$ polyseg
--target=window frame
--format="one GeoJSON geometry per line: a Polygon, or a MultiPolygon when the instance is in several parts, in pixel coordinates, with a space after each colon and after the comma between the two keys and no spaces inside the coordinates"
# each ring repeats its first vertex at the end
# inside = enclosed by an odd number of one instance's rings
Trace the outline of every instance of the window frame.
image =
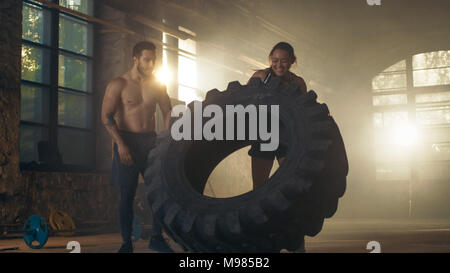
{"type": "MultiPolygon", "coordinates": [[[[373,89],[373,82],[371,85],[372,127],[374,137],[387,128],[386,127],[378,128],[375,125],[375,113],[398,112],[407,112],[408,123],[416,127],[418,131],[425,130],[443,128],[450,128],[450,123],[424,125],[417,122],[417,115],[424,103],[420,103],[416,102],[416,95],[431,94],[445,92],[450,92],[450,84],[423,86],[414,86],[414,75],[413,60],[414,56],[421,53],[410,55],[400,61],[406,61],[406,65],[405,70],[400,70],[406,74],[406,85],[404,89],[400,90],[381,90],[373,89]],[[374,105],[373,97],[384,95],[396,95],[399,94],[406,94],[407,98],[407,103],[394,105],[374,105]]],[[[408,165],[411,172],[411,177],[415,176],[416,168],[425,164],[450,164],[450,160],[440,159],[412,159],[405,161],[378,161],[376,158],[374,153],[375,172],[382,166],[388,163],[401,164],[408,165]]],[[[422,140],[421,144],[426,145],[430,145],[437,142],[431,139],[422,140]]],[[[374,141],[373,145],[375,150],[386,145],[381,144],[374,141]]],[[[373,81],[377,76],[386,72],[383,70],[372,77],[373,81]]],[[[398,181],[394,179],[383,179],[382,181],[398,181]]],[[[450,144],[450,140],[442,142],[440,144],[450,144]]],[[[425,54],[430,52],[421,52],[425,54]]],[[[450,102],[446,102],[445,104],[450,104],[450,102]]],[[[415,151],[419,153],[424,151],[415,151]]],[[[395,73],[396,71],[387,73],[395,73]]],[[[431,69],[435,68],[427,68],[431,69]]]]}
{"type": "MultiPolygon", "coordinates": [[[[43,83],[26,80],[21,79],[21,85],[25,85],[47,89],[49,93],[48,109],[48,120],[47,124],[20,119],[20,127],[25,126],[33,126],[47,131],[49,145],[51,150],[58,150],[63,156],[63,161],[61,166],[48,166],[43,169],[39,168],[32,168],[26,167],[31,162],[25,162],[19,157],[21,170],[41,171],[84,172],[92,172],[96,170],[96,154],[95,150],[96,138],[96,130],[94,114],[97,112],[96,97],[94,93],[92,79],[92,74],[94,63],[94,58],[93,23],[88,20],[60,10],[56,8],[49,7],[43,4],[29,0],[23,0],[23,5],[27,4],[38,7],[48,12],[50,17],[50,25],[48,29],[50,37],[48,45],[22,39],[22,46],[31,46],[49,51],[49,64],[47,68],[42,68],[48,71],[49,83],[43,83]],[[58,99],[61,91],[69,91],[86,96],[86,99],[91,101],[88,116],[90,127],[84,128],[58,124],[58,99]],[[86,157],[92,158],[91,162],[86,165],[77,165],[64,163],[64,155],[59,148],[58,135],[59,128],[64,129],[71,129],[80,132],[87,132],[89,136],[85,139],[93,149],[85,149],[86,157]],[[88,36],[87,41],[89,49],[88,55],[78,53],[65,49],[59,47],[59,21],[61,14],[65,17],[73,18],[77,21],[84,21],[88,26],[88,36]],[[87,88],[85,91],[59,86],[59,61],[60,55],[86,60],[87,64],[86,79],[87,88]]],[[[48,1],[59,5],[59,0],[48,0],[48,1]]],[[[94,12],[94,6],[91,1],[91,11],[94,12]]],[[[33,160],[38,161],[38,157],[33,160]]]]}

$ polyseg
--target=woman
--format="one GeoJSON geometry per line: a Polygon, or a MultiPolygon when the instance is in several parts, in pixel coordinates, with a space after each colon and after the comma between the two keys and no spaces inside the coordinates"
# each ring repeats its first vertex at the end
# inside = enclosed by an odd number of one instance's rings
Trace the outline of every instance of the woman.
{"type": "MultiPolygon", "coordinates": [[[[300,92],[305,93],[308,91],[304,80],[290,71],[291,66],[296,62],[296,58],[293,47],[288,43],[284,42],[280,42],[274,46],[269,55],[269,59],[270,67],[263,70],[259,70],[254,73],[252,77],[260,78],[263,83],[267,84],[275,77],[280,77],[282,85],[287,85],[292,81],[299,85],[300,92]]],[[[275,151],[271,152],[263,152],[259,151],[259,145],[253,145],[248,154],[252,157],[252,169],[253,187],[254,189],[262,185],[268,178],[273,165],[274,158],[277,157],[278,162],[281,166],[287,151],[287,147],[281,146],[275,151]]]]}

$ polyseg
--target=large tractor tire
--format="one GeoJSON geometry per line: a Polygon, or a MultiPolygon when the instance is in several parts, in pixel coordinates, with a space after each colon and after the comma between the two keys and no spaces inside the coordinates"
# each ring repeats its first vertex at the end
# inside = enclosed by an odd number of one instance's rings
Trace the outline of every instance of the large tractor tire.
{"type": "MultiPolygon", "coordinates": [[[[337,125],[329,114],[327,106],[316,101],[317,95],[313,90],[303,95],[295,83],[283,87],[276,78],[266,86],[258,79],[254,78],[244,87],[237,82],[230,82],[226,90],[221,92],[215,89],[208,92],[202,106],[216,104],[225,110],[225,105],[279,105],[279,117],[281,132],[281,144],[288,147],[288,152],[283,163],[264,185],[244,194],[229,198],[211,198],[202,194],[210,174],[223,159],[236,150],[261,141],[226,141],[186,140],[174,141],[168,131],[158,137],[157,145],[148,156],[148,165],[144,177],[146,185],[148,201],[154,213],[168,235],[186,250],[193,252],[278,252],[282,249],[294,250],[302,245],[304,236],[315,236],[321,231],[324,219],[333,216],[338,206],[338,199],[345,193],[348,164],[344,144],[337,125]]],[[[193,102],[187,106],[193,108],[193,102]]]]}

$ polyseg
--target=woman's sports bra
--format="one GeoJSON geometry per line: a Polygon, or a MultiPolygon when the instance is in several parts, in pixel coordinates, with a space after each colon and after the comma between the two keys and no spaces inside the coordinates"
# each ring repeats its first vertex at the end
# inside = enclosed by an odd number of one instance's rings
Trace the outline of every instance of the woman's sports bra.
{"type": "MultiPolygon", "coordinates": [[[[263,82],[265,85],[270,81],[272,74],[272,70],[273,69],[269,68],[269,72],[266,76],[263,82]]],[[[290,72],[289,72],[290,74],[289,82],[292,81],[293,78],[292,75],[294,73],[290,72]]]]}
{"type": "Polygon", "coordinates": [[[263,82],[265,84],[267,84],[269,81],[271,77],[272,71],[273,70],[269,69],[269,72],[266,76],[263,82]]]}

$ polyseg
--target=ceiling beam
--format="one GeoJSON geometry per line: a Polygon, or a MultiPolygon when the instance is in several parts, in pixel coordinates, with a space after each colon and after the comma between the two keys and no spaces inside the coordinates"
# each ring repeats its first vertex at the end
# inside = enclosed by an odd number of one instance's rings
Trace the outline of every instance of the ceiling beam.
{"type": "Polygon", "coordinates": [[[113,8],[129,14],[131,19],[142,24],[146,26],[165,33],[182,40],[191,39],[195,39],[195,37],[183,31],[177,30],[179,29],[174,29],[168,26],[158,22],[152,20],[148,18],[143,14],[139,13],[135,13],[137,9],[133,9],[133,7],[128,6],[124,4],[120,1],[114,0],[100,0],[100,2],[113,8]]]}

